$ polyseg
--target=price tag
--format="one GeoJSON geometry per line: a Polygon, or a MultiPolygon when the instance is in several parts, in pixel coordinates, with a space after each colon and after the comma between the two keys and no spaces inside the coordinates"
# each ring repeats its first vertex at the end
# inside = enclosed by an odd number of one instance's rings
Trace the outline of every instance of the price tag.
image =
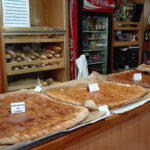
{"type": "Polygon", "coordinates": [[[99,87],[97,83],[93,83],[95,84],[89,84],[88,87],[90,92],[94,92],[99,91],[99,87]]]}
{"type": "Polygon", "coordinates": [[[137,73],[133,74],[133,80],[136,81],[141,81],[142,79],[142,74],[140,73],[137,73]]]}
{"type": "Polygon", "coordinates": [[[110,115],[110,112],[108,108],[108,105],[105,105],[98,107],[99,111],[105,111],[106,113],[106,115],[110,115]]]}
{"type": "Polygon", "coordinates": [[[42,89],[38,84],[34,90],[36,92],[41,92],[42,90],[42,89]]]}
{"type": "Polygon", "coordinates": [[[22,113],[26,112],[25,111],[25,102],[19,102],[17,103],[11,103],[11,114],[22,113]]]}

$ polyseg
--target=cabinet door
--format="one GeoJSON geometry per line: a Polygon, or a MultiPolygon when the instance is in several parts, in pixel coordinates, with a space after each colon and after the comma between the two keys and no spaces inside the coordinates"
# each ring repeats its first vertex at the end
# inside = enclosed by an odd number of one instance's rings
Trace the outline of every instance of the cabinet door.
{"type": "Polygon", "coordinates": [[[82,49],[82,53],[85,54],[87,59],[89,72],[91,73],[93,71],[97,71],[101,73],[106,74],[107,70],[107,62],[108,44],[108,17],[97,16],[89,15],[85,15],[83,16],[82,25],[83,32],[82,49]]]}

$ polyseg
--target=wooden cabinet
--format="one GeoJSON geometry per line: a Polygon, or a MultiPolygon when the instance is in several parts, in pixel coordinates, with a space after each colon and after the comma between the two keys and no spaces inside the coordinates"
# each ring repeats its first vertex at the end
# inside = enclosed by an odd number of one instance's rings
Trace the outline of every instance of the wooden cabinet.
{"type": "MultiPolygon", "coordinates": [[[[67,28],[67,0],[29,0],[30,23],[30,27],[24,28],[26,27],[3,27],[1,23],[1,48],[0,52],[2,57],[1,60],[1,67],[3,67],[0,73],[1,75],[0,83],[4,81],[2,88],[1,87],[0,92],[12,91],[17,90],[24,88],[34,88],[37,84],[37,80],[39,77],[46,86],[48,84],[45,82],[49,77],[59,82],[67,81],[67,33],[68,35],[67,28]]],[[[2,10],[0,14],[3,14],[2,10]]]]}
{"type": "MultiPolygon", "coordinates": [[[[116,53],[114,52],[116,49],[128,47],[138,47],[138,58],[136,58],[138,61],[138,65],[142,63],[143,44],[144,37],[143,28],[143,9],[141,12],[140,21],[137,22],[133,21],[128,21],[131,19],[129,19],[122,21],[116,21],[115,19],[113,26],[114,33],[113,36],[113,62],[111,67],[112,72],[114,71],[115,57],[115,55],[117,52],[116,53]],[[121,35],[116,35],[119,34],[121,35]]],[[[136,0],[130,0],[128,1],[132,2],[134,6],[135,5],[137,4],[143,6],[142,10],[144,7],[144,1],[136,0]]],[[[125,8],[128,9],[128,8],[129,7],[125,8]]],[[[134,13],[134,10],[133,11],[134,13]]]]}

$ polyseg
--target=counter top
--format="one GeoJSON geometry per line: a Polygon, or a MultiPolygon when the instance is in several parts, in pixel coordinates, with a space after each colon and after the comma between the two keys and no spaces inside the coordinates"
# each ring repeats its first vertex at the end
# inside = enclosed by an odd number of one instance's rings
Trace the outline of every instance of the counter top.
{"type": "MultiPolygon", "coordinates": [[[[92,137],[99,135],[108,130],[111,132],[111,129],[118,127],[114,133],[115,134],[117,133],[117,129],[118,131],[121,125],[122,126],[120,131],[124,130],[124,134],[128,133],[128,136],[132,135],[132,132],[131,134],[129,133],[133,131],[132,130],[128,132],[129,129],[128,128],[126,132],[126,127],[129,126],[125,123],[129,123],[130,126],[138,126],[135,128],[133,128],[133,130],[136,129],[136,131],[134,131],[135,139],[136,140],[138,132],[141,128],[141,124],[147,125],[142,128],[142,129],[145,135],[145,137],[150,139],[150,131],[148,134],[148,129],[147,129],[150,125],[150,121],[148,121],[148,119],[150,120],[150,118],[148,114],[150,114],[150,103],[147,103],[147,104],[125,113],[117,115],[115,115],[111,117],[86,126],[75,130],[60,136],[55,139],[54,139],[36,147],[32,148],[32,150],[49,150],[47,149],[56,150],[61,150],[63,149],[72,150],[76,148],[68,149],[74,145],[76,145],[82,143],[82,147],[85,140],[86,142],[88,139],[92,140],[92,137]]],[[[96,150],[97,149],[93,147],[90,149],[88,146],[88,150],[93,150],[92,149],[96,150]]],[[[150,149],[150,143],[149,145],[146,150],[150,149]]],[[[113,150],[117,150],[121,149],[113,148],[115,149],[110,149],[113,150]]],[[[135,146],[135,149],[138,150],[137,146],[135,146]]],[[[91,142],[94,144],[95,146],[95,142],[91,142]]],[[[120,145],[123,145],[123,143],[120,143],[120,145]]],[[[84,144],[84,148],[86,145],[87,144],[84,144]]],[[[134,139],[133,137],[133,141],[134,143],[134,139]]],[[[97,141],[99,140],[101,139],[97,139],[97,141]]],[[[134,150],[133,146],[132,149],[133,150],[134,150]]],[[[120,135],[121,137],[121,132],[120,135]]],[[[107,135],[108,136],[111,134],[107,135]]],[[[131,144],[132,146],[132,141],[131,144]]],[[[98,150],[100,147],[99,145],[99,147],[98,150]]]]}

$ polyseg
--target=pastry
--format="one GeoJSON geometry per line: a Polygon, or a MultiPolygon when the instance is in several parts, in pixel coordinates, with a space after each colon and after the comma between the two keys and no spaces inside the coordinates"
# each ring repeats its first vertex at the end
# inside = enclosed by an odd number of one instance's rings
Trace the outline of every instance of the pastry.
{"type": "Polygon", "coordinates": [[[69,128],[75,125],[81,121],[85,118],[86,118],[89,113],[87,108],[82,107],[60,102],[52,100],[48,98],[37,93],[23,92],[25,93],[17,93],[1,96],[0,97],[0,143],[1,145],[12,144],[28,140],[33,140],[36,138],[44,136],[49,134],[52,133],[69,128]],[[25,102],[25,105],[26,109],[25,113],[15,114],[11,114],[10,109],[10,104],[17,102],[25,102]]]}
{"type": "Polygon", "coordinates": [[[85,100],[92,100],[97,104],[95,105],[99,106],[107,104],[109,108],[110,109],[121,106],[142,97],[147,94],[148,91],[145,89],[139,86],[129,85],[117,83],[109,82],[105,81],[107,82],[99,82],[98,85],[100,90],[95,92],[90,93],[88,90],[87,86],[83,87],[66,89],[54,89],[48,90],[48,89],[45,91],[47,95],[54,99],[78,105],[82,105],[83,104],[85,100]]]}
{"type": "Polygon", "coordinates": [[[150,75],[147,73],[135,70],[129,70],[127,71],[116,73],[109,74],[108,77],[110,80],[119,82],[124,83],[130,84],[137,85],[145,87],[148,87],[149,89],[150,85],[150,75]],[[133,76],[133,75],[137,73],[141,73],[142,79],[143,80],[138,81],[134,81],[133,76]]]}

